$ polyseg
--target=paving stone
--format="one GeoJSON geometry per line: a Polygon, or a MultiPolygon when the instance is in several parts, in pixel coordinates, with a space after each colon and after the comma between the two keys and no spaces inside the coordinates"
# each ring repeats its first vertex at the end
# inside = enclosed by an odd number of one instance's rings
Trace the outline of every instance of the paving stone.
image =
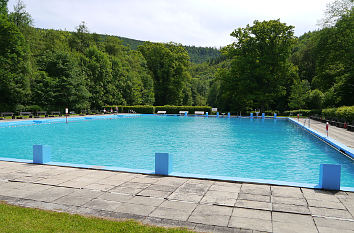
{"type": "Polygon", "coordinates": [[[271,186],[272,194],[272,196],[282,197],[299,198],[303,198],[303,193],[302,193],[300,188],[296,187],[277,186],[276,186],[271,186]]]}
{"type": "Polygon", "coordinates": [[[252,209],[267,210],[271,210],[272,208],[272,207],[271,203],[265,202],[252,201],[244,200],[237,200],[235,204],[235,207],[239,207],[252,209]]]}
{"type": "Polygon", "coordinates": [[[120,203],[122,204],[118,206],[116,210],[118,212],[132,214],[146,216],[147,216],[157,207],[137,204],[127,203],[120,203]]]}
{"type": "Polygon", "coordinates": [[[143,190],[136,195],[139,195],[149,197],[161,198],[165,198],[169,196],[171,193],[171,192],[155,190],[150,190],[147,189],[143,190]]]}
{"type": "Polygon", "coordinates": [[[241,191],[241,193],[246,193],[260,195],[271,195],[270,187],[269,185],[265,185],[249,184],[242,184],[241,191]]]}
{"type": "Polygon", "coordinates": [[[136,196],[125,202],[131,203],[144,205],[151,206],[158,206],[165,200],[161,198],[148,197],[140,196],[136,196]]]}
{"type": "Polygon", "coordinates": [[[297,233],[301,232],[312,233],[316,233],[318,232],[315,226],[316,225],[303,225],[299,223],[294,223],[278,222],[274,222],[273,220],[273,233],[297,233]]]}
{"type": "Polygon", "coordinates": [[[208,189],[213,191],[228,192],[235,193],[235,195],[239,193],[241,188],[241,184],[239,183],[237,183],[217,182],[215,183],[208,189]]]}
{"type": "Polygon", "coordinates": [[[70,205],[77,206],[81,206],[95,198],[103,194],[102,193],[102,192],[97,191],[85,190],[75,190],[75,191],[54,201],[56,203],[70,205]]]}
{"type": "Polygon", "coordinates": [[[173,209],[163,207],[159,207],[153,211],[149,216],[154,217],[156,217],[170,219],[184,221],[186,221],[190,215],[191,211],[189,212],[183,210],[173,209]]]}
{"type": "Polygon", "coordinates": [[[308,200],[311,199],[324,201],[339,202],[338,198],[336,197],[335,192],[332,191],[320,190],[311,189],[301,188],[303,192],[304,197],[308,200]]]}
{"type": "Polygon", "coordinates": [[[89,189],[99,191],[107,191],[115,187],[116,186],[105,184],[93,183],[91,184],[90,184],[86,186],[84,186],[85,189],[89,189]]]}
{"type": "Polygon", "coordinates": [[[100,196],[97,198],[109,201],[122,202],[126,202],[133,198],[133,196],[131,195],[126,194],[110,193],[105,193],[100,196]]]}
{"type": "Polygon", "coordinates": [[[237,195],[235,195],[235,193],[226,192],[212,191],[209,190],[205,195],[200,202],[200,203],[205,204],[213,204],[230,206],[234,206],[234,203],[235,205],[237,195]]]}
{"type": "Polygon", "coordinates": [[[144,183],[149,184],[153,184],[157,182],[158,182],[159,178],[158,176],[152,176],[144,175],[140,175],[142,176],[135,177],[135,178],[131,180],[131,182],[144,183]]]}
{"type": "Polygon", "coordinates": [[[227,226],[230,216],[224,215],[212,215],[198,214],[194,214],[194,213],[189,217],[188,221],[195,223],[208,224],[218,226],[227,226]]]}
{"type": "Polygon", "coordinates": [[[121,203],[112,201],[109,201],[101,199],[95,199],[90,201],[86,203],[85,203],[84,207],[85,207],[93,209],[100,210],[115,211],[121,203]]]}
{"type": "Polygon", "coordinates": [[[232,216],[230,219],[228,226],[231,227],[243,228],[248,229],[256,230],[261,231],[266,231],[271,232],[272,230],[272,223],[270,220],[256,219],[249,218],[237,217],[232,216]]]}
{"type": "Polygon", "coordinates": [[[344,205],[340,202],[335,202],[324,200],[320,200],[308,199],[307,201],[309,206],[315,207],[319,207],[335,209],[345,209],[344,205]]]}
{"type": "Polygon", "coordinates": [[[318,217],[314,217],[315,222],[317,227],[325,227],[337,229],[336,232],[341,232],[341,230],[353,230],[354,228],[354,221],[348,221],[336,219],[326,218],[318,217]]]}
{"type": "Polygon", "coordinates": [[[50,178],[45,178],[43,179],[37,180],[36,183],[44,184],[49,185],[59,185],[63,183],[67,182],[71,179],[66,179],[50,178]]]}
{"type": "Polygon", "coordinates": [[[291,205],[283,204],[279,204],[273,203],[272,208],[273,211],[284,212],[290,213],[305,214],[310,214],[309,208],[305,206],[291,205]]]}
{"type": "Polygon", "coordinates": [[[120,187],[128,187],[133,188],[144,189],[149,187],[150,186],[152,185],[148,183],[129,182],[126,182],[122,184],[121,183],[120,187]]]}
{"type": "Polygon", "coordinates": [[[146,189],[148,190],[156,190],[161,191],[172,192],[176,190],[176,187],[175,186],[161,185],[157,184],[153,184],[146,189]]]}
{"type": "Polygon", "coordinates": [[[294,205],[298,205],[307,206],[307,203],[305,199],[303,197],[302,199],[298,198],[283,197],[277,196],[272,196],[272,203],[283,204],[294,205]]]}
{"type": "Polygon", "coordinates": [[[117,193],[126,194],[135,195],[143,190],[143,189],[132,187],[127,187],[120,186],[116,187],[110,190],[109,191],[113,193],[117,193]]]}
{"type": "Polygon", "coordinates": [[[312,215],[328,217],[342,218],[345,219],[353,219],[352,215],[346,210],[334,209],[321,208],[313,207],[309,207],[310,210],[312,215]]]}
{"type": "MultiPolygon", "coordinates": [[[[338,229],[326,227],[317,227],[319,233],[330,233],[339,232],[338,229]]],[[[354,230],[350,230],[342,229],[341,228],[340,233],[353,233],[354,231],[354,230]]]]}
{"type": "Polygon", "coordinates": [[[271,213],[270,211],[258,210],[252,209],[238,208],[234,208],[232,213],[232,217],[237,217],[250,218],[266,220],[271,221],[271,213]]]}
{"type": "Polygon", "coordinates": [[[155,183],[153,184],[160,185],[164,185],[177,187],[181,185],[187,181],[187,180],[183,178],[171,177],[162,177],[155,183]]]}
{"type": "Polygon", "coordinates": [[[216,233],[238,233],[240,229],[228,227],[216,226],[215,227],[213,232],[216,233]]]}
{"type": "Polygon", "coordinates": [[[272,220],[277,222],[290,223],[306,225],[314,225],[314,222],[311,216],[309,215],[305,215],[289,213],[277,212],[272,212],[272,220]]]}
{"type": "Polygon", "coordinates": [[[238,196],[238,199],[243,200],[257,201],[262,202],[270,202],[270,196],[257,195],[253,194],[244,193],[240,193],[238,196]]]}
{"type": "Polygon", "coordinates": [[[58,187],[54,187],[52,188],[34,193],[29,195],[24,198],[29,199],[40,201],[48,202],[52,202],[57,199],[64,196],[69,194],[75,191],[75,190],[71,188],[58,187]]]}
{"type": "Polygon", "coordinates": [[[179,187],[176,191],[176,192],[191,193],[200,195],[204,195],[208,189],[209,187],[208,185],[196,183],[185,183],[179,187]]]}
{"type": "Polygon", "coordinates": [[[166,198],[169,200],[177,200],[191,202],[198,203],[203,197],[203,195],[188,193],[179,192],[175,192],[166,198]]]}
{"type": "Polygon", "coordinates": [[[166,200],[159,206],[172,209],[182,210],[190,213],[196,208],[197,204],[193,203],[178,201],[172,201],[166,200]]]}
{"type": "Polygon", "coordinates": [[[219,206],[211,205],[198,205],[193,212],[193,214],[199,214],[206,215],[204,214],[211,215],[225,215],[230,216],[232,213],[232,208],[230,207],[219,206]]]}

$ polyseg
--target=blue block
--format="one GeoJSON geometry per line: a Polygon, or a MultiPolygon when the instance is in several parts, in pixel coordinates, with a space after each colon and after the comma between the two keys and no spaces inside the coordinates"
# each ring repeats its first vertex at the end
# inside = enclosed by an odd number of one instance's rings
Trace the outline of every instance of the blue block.
{"type": "Polygon", "coordinates": [[[206,116],[208,116],[208,112],[206,112],[206,116]]]}
{"type": "Polygon", "coordinates": [[[265,117],[265,113],[262,113],[262,117],[264,120],[265,117]]]}
{"type": "Polygon", "coordinates": [[[228,112],[228,118],[230,118],[230,112],[228,112]]]}
{"type": "Polygon", "coordinates": [[[172,172],[172,155],[169,155],[169,153],[155,153],[155,174],[163,175],[167,175],[172,172]]]}
{"type": "Polygon", "coordinates": [[[46,164],[44,163],[50,162],[51,154],[51,147],[47,145],[33,145],[33,163],[42,164],[46,164]]]}
{"type": "Polygon", "coordinates": [[[250,118],[253,118],[253,113],[250,113],[250,118]]]}
{"type": "Polygon", "coordinates": [[[219,117],[219,112],[218,113],[217,111],[216,116],[219,117]]]}
{"type": "Polygon", "coordinates": [[[277,114],[275,112],[274,114],[274,119],[276,119],[277,118],[277,114]]]}
{"type": "Polygon", "coordinates": [[[187,112],[184,112],[184,116],[187,116],[187,112]]]}
{"type": "Polygon", "coordinates": [[[320,170],[319,185],[321,189],[332,190],[340,190],[341,167],[341,165],[329,164],[321,164],[320,166],[320,170]]]}

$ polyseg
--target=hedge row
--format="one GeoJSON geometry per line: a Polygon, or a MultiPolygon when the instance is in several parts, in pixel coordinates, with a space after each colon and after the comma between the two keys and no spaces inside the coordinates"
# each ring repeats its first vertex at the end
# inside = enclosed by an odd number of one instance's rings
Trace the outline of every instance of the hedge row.
{"type": "Polygon", "coordinates": [[[294,110],[286,111],[285,110],[284,115],[291,115],[295,116],[295,115],[299,114],[303,116],[305,116],[320,115],[321,113],[321,109],[314,109],[310,110],[304,109],[297,109],[299,110],[294,110]]]}
{"type": "Polygon", "coordinates": [[[211,113],[211,107],[207,106],[172,106],[168,105],[164,106],[154,106],[142,105],[140,106],[104,106],[108,111],[110,107],[111,108],[115,109],[114,110],[118,107],[118,112],[122,113],[126,113],[131,112],[131,110],[137,113],[152,114],[157,112],[158,111],[166,111],[167,114],[178,114],[180,110],[181,111],[188,111],[190,115],[191,114],[194,114],[195,111],[202,111],[211,113]]]}
{"type": "Polygon", "coordinates": [[[345,121],[350,123],[354,122],[354,106],[344,106],[337,108],[333,108],[323,109],[322,112],[322,116],[323,116],[327,119],[335,120],[340,121],[345,121]]]}

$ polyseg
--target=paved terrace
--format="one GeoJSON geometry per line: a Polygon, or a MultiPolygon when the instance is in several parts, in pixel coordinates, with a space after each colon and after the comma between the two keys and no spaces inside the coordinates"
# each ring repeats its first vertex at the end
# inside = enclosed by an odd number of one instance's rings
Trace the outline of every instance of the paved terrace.
{"type": "MultiPolygon", "coordinates": [[[[329,138],[331,138],[349,147],[350,148],[354,149],[354,132],[349,131],[345,129],[334,126],[329,125],[329,138]]],[[[319,121],[316,121],[311,119],[310,122],[310,128],[324,135],[326,135],[326,124],[319,121]]],[[[300,117],[299,122],[303,124],[306,120],[306,126],[308,126],[308,118],[301,118],[300,117]]],[[[297,120],[298,119],[294,118],[293,119],[297,121],[297,120]]]]}
{"type": "Polygon", "coordinates": [[[207,180],[157,176],[87,169],[9,162],[0,161],[0,199],[14,205],[80,214],[118,219],[135,219],[146,224],[175,227],[185,227],[196,231],[207,232],[289,232],[324,233],[329,232],[354,233],[354,193],[348,192],[339,192],[317,191],[312,189],[267,185],[262,185],[243,183],[233,183],[207,180]]]}

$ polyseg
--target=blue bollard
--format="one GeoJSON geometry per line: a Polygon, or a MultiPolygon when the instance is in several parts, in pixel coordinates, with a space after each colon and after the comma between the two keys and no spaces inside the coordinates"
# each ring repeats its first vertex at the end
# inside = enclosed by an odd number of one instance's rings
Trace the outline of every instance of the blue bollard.
{"type": "Polygon", "coordinates": [[[184,116],[187,116],[187,112],[184,112],[184,116]]]}
{"type": "Polygon", "coordinates": [[[277,118],[277,114],[275,112],[274,114],[274,119],[276,119],[277,118]]]}
{"type": "Polygon", "coordinates": [[[206,112],[206,116],[208,117],[208,112],[206,112]]]}
{"type": "Polygon", "coordinates": [[[172,172],[172,156],[167,153],[155,153],[155,174],[162,175],[167,175],[172,172]]]}
{"type": "Polygon", "coordinates": [[[262,113],[262,119],[265,119],[265,113],[262,113]]]}
{"type": "Polygon", "coordinates": [[[250,113],[250,118],[253,118],[253,113],[250,113]]]}
{"type": "Polygon", "coordinates": [[[320,168],[319,186],[321,189],[332,190],[340,190],[341,167],[341,165],[329,164],[322,164],[321,163],[320,168]]]}
{"type": "Polygon", "coordinates": [[[217,112],[216,115],[216,117],[219,117],[219,112],[217,112]]]}
{"type": "Polygon", "coordinates": [[[228,112],[228,118],[230,118],[230,112],[228,112]]]}
{"type": "Polygon", "coordinates": [[[33,145],[33,163],[40,164],[44,164],[48,162],[50,162],[51,152],[51,147],[46,145],[33,145]]]}

